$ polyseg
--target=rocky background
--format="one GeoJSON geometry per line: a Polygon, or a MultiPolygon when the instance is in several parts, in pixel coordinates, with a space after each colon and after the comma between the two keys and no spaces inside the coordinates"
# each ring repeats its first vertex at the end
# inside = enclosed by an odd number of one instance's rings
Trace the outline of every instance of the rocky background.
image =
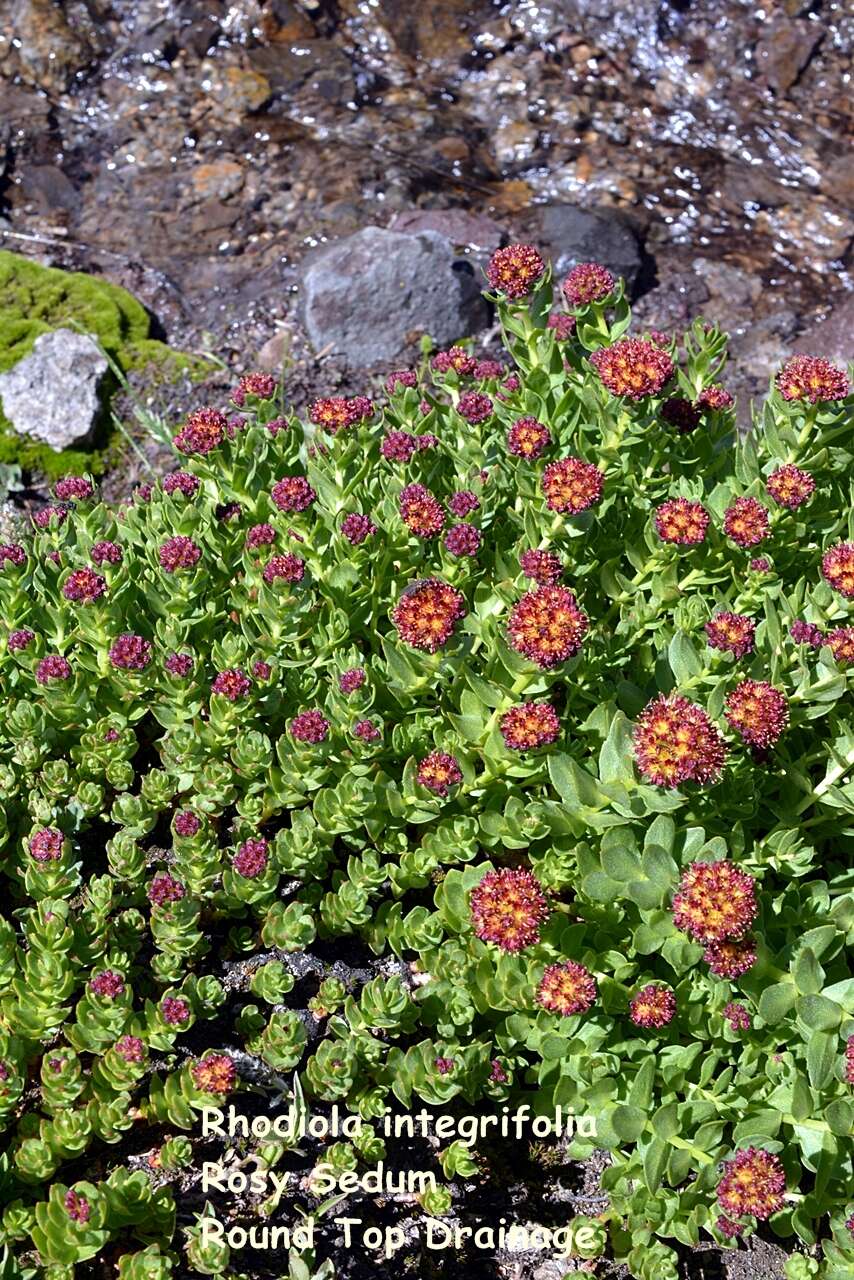
{"type": "Polygon", "coordinates": [[[667,329],[701,313],[733,332],[735,364],[728,381],[745,399],[762,391],[773,368],[793,349],[844,358],[853,321],[854,168],[843,159],[851,125],[850,66],[854,13],[840,0],[801,4],[796,0],[632,0],[234,0],[9,0],[0,7],[0,247],[102,275],[137,294],[172,345],[213,352],[233,371],[286,366],[295,399],[341,388],[364,389],[373,373],[411,357],[423,330],[442,342],[489,331],[490,315],[477,298],[483,260],[500,242],[527,237],[553,253],[561,269],[580,259],[599,257],[632,280],[640,322],[667,329]]]}

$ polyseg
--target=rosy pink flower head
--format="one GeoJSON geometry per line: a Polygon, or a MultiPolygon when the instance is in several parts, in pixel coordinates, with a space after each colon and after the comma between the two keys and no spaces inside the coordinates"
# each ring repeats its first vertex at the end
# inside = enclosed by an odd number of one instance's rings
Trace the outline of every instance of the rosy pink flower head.
{"type": "Polygon", "coordinates": [[[154,490],[151,484],[143,482],[135,486],[132,492],[132,501],[134,504],[141,503],[147,503],[152,499],[154,490]]]}
{"type": "Polygon", "coordinates": [[[736,658],[740,658],[753,651],[755,636],[755,622],[748,617],[728,611],[719,611],[704,625],[709,646],[715,649],[733,654],[736,658]]]}
{"type": "Polygon", "coordinates": [[[271,493],[272,500],[278,509],[284,512],[293,513],[303,512],[316,501],[317,495],[315,491],[304,476],[289,476],[281,479],[273,487],[271,493]]]}
{"type": "Polygon", "coordinates": [[[551,435],[547,427],[532,416],[519,418],[509,429],[507,435],[507,449],[512,455],[531,460],[538,458],[551,443],[551,435]]]}
{"type": "Polygon", "coordinates": [[[730,1027],[735,1031],[745,1031],[750,1029],[752,1025],[752,1018],[745,1006],[737,1002],[729,1002],[724,1008],[722,1012],[724,1017],[729,1023],[730,1027]]]}
{"type": "Polygon", "coordinates": [[[373,417],[375,410],[373,402],[367,397],[363,396],[357,396],[348,400],[348,411],[351,423],[355,424],[364,422],[373,417]]]}
{"type": "Polygon", "coordinates": [[[660,411],[660,416],[663,422],[675,428],[679,434],[687,434],[696,429],[700,424],[702,416],[701,412],[697,405],[684,397],[671,397],[663,402],[660,411]]]}
{"type": "Polygon", "coordinates": [[[382,737],[382,732],[370,719],[362,719],[355,724],[353,730],[354,735],[367,743],[375,742],[382,737]]]}
{"type": "Polygon", "coordinates": [[[215,509],[215,516],[218,521],[222,523],[227,523],[240,518],[242,510],[240,503],[236,502],[231,502],[218,505],[215,509]]]}
{"type": "Polygon", "coordinates": [[[457,345],[448,350],[439,352],[431,359],[431,367],[438,372],[445,373],[452,371],[461,376],[471,376],[477,368],[477,360],[464,348],[457,345]]]}
{"type": "Polygon", "coordinates": [[[200,487],[200,482],[197,477],[189,472],[179,470],[170,473],[163,477],[161,484],[164,492],[170,495],[179,494],[184,497],[191,498],[196,495],[200,487]]]}
{"type": "Polygon", "coordinates": [[[113,541],[103,540],[93,544],[90,553],[93,563],[100,566],[106,563],[114,565],[122,563],[123,557],[123,552],[121,547],[113,541]]]}
{"type": "Polygon", "coordinates": [[[61,832],[54,828],[41,828],[30,837],[29,844],[29,851],[34,860],[42,863],[61,860],[64,846],[64,838],[61,832]]]}
{"type": "Polygon", "coordinates": [[[837,662],[846,665],[854,663],[854,625],[832,629],[829,633],[826,640],[837,662]]]}
{"type": "Polygon", "coordinates": [[[286,554],[273,556],[267,563],[262,573],[265,583],[272,584],[278,580],[294,583],[302,581],[305,573],[305,561],[290,552],[286,554]]]}
{"type": "Polygon", "coordinates": [[[470,391],[461,395],[456,407],[459,415],[472,425],[479,424],[489,419],[493,412],[493,403],[490,397],[478,392],[470,391]]]}
{"type": "Polygon", "coordinates": [[[576,325],[576,317],[558,312],[550,315],[547,321],[547,329],[551,330],[554,334],[555,341],[559,342],[563,342],[569,339],[575,331],[576,325]]]}
{"type": "Polygon", "coordinates": [[[264,873],[268,864],[268,842],[262,838],[248,839],[242,843],[234,857],[232,864],[235,872],[244,878],[250,879],[256,878],[264,873]]]}
{"type": "Polygon", "coordinates": [[[385,387],[388,394],[393,395],[400,388],[404,390],[408,388],[413,388],[417,386],[417,374],[411,370],[397,370],[388,375],[385,382],[385,387]]]}
{"type": "Polygon", "coordinates": [[[848,395],[849,385],[846,373],[823,358],[804,355],[795,355],[787,361],[776,376],[775,383],[782,397],[788,401],[804,401],[813,404],[842,400],[848,395]]]}
{"type": "Polygon", "coordinates": [[[366,672],[361,668],[357,667],[348,669],[341,673],[338,681],[340,690],[346,695],[353,693],[364,685],[366,678],[366,672]]]}
{"type": "Polygon", "coordinates": [[[468,490],[462,490],[454,493],[447,503],[448,509],[455,517],[463,519],[480,508],[480,503],[475,494],[468,490]]]}
{"type": "Polygon", "coordinates": [[[563,568],[559,557],[556,553],[546,550],[529,549],[523,552],[519,558],[520,567],[525,576],[530,578],[541,585],[553,584],[560,578],[563,568]]]}
{"type": "Polygon", "coordinates": [[[74,1222],[84,1224],[89,1221],[91,1214],[91,1207],[87,1199],[73,1188],[65,1193],[63,1204],[69,1219],[74,1222]]]}
{"type": "Polygon", "coordinates": [[[197,815],[190,810],[183,810],[176,813],[173,820],[173,825],[175,833],[180,836],[189,838],[195,836],[201,828],[201,821],[197,815]]]}
{"type": "Polygon", "coordinates": [[[854,1085],[854,1034],[847,1037],[845,1056],[846,1078],[847,1083],[854,1085]]]}
{"type": "Polygon", "coordinates": [[[105,999],[115,999],[125,991],[125,984],[121,975],[115,971],[107,969],[92,978],[89,984],[89,989],[95,994],[105,999]]]}
{"type": "Polygon", "coordinates": [[[2,544],[0,547],[0,566],[5,567],[8,563],[18,568],[26,562],[26,552],[23,546],[19,544],[2,544]]]}
{"type": "Polygon", "coordinates": [[[132,671],[143,671],[150,664],[153,654],[153,648],[151,643],[142,637],[133,633],[123,633],[114,642],[109,651],[109,661],[114,668],[132,671]]]}
{"type": "Polygon", "coordinates": [[[715,411],[721,411],[731,408],[734,403],[734,399],[730,392],[718,384],[712,384],[702,390],[697,399],[696,403],[699,408],[715,411]]]}
{"type": "Polygon", "coordinates": [[[560,585],[547,585],[527,593],[516,603],[509,618],[507,631],[509,644],[514,650],[546,670],[556,667],[578,653],[589,628],[589,621],[572,592],[560,585]]]}
{"type": "Polygon", "coordinates": [[[196,1087],[203,1093],[224,1096],[231,1092],[236,1082],[236,1069],[233,1061],[228,1055],[213,1053],[205,1056],[191,1067],[191,1076],[196,1087]]]}
{"type": "Polygon", "coordinates": [[[270,545],[276,541],[277,535],[276,531],[273,526],[266,522],[252,526],[247,533],[246,542],[247,549],[256,549],[262,546],[270,545]]]}
{"type": "Polygon", "coordinates": [[[441,505],[432,493],[421,484],[410,484],[402,490],[399,497],[399,509],[402,520],[409,530],[418,537],[427,539],[437,536],[443,527],[445,517],[441,505]]]}
{"type": "Polygon", "coordinates": [[[519,390],[521,386],[521,382],[519,378],[516,374],[511,374],[503,381],[502,385],[505,390],[512,393],[519,390]]]}
{"type": "Polygon", "coordinates": [[[164,1021],[170,1025],[177,1025],[187,1021],[190,1015],[190,1007],[186,1001],[178,997],[165,996],[160,1003],[160,1011],[164,1021]]]}
{"type": "Polygon", "coordinates": [[[451,1073],[454,1069],[456,1064],[455,1059],[446,1057],[436,1057],[434,1064],[435,1068],[439,1075],[443,1076],[451,1073]]]}
{"type": "Polygon", "coordinates": [[[766,483],[766,489],[770,497],[779,505],[794,511],[809,500],[815,489],[815,481],[810,474],[791,464],[785,464],[771,473],[766,483]]]}
{"type": "Polygon", "coordinates": [[[192,674],[194,666],[194,661],[192,655],[185,653],[172,652],[164,661],[164,668],[170,674],[180,678],[186,678],[192,674]]]}
{"type": "Polygon", "coordinates": [[[94,603],[106,593],[106,582],[104,578],[93,570],[87,567],[73,570],[69,575],[62,587],[63,596],[70,601],[77,603],[94,603]]]}
{"type": "Polygon", "coordinates": [[[61,501],[85,500],[94,496],[94,488],[90,481],[84,477],[69,475],[60,479],[55,483],[53,492],[56,498],[61,501]]]}
{"type": "Polygon", "coordinates": [[[377,527],[364,513],[350,513],[341,521],[341,531],[344,537],[353,545],[360,545],[370,536],[377,532],[377,527]]]}
{"type": "Polygon", "coordinates": [[[813,648],[821,647],[824,642],[824,633],[819,626],[800,619],[793,621],[789,629],[790,637],[795,644],[806,644],[813,648]]]}
{"type": "Polygon", "coordinates": [[[751,969],[757,957],[754,939],[748,935],[744,938],[736,939],[729,938],[709,943],[704,950],[703,959],[709,966],[711,972],[717,976],[733,980],[742,976],[751,969]]]}
{"type": "Polygon", "coordinates": [[[464,597],[457,589],[438,579],[422,579],[411,584],[405,588],[392,614],[392,621],[402,640],[413,648],[433,653],[449,641],[454,632],[456,623],[465,613],[464,597]]]}
{"type": "Polygon", "coordinates": [[[166,573],[174,573],[180,570],[194,568],[201,557],[201,548],[190,538],[179,534],[169,539],[160,546],[158,554],[159,563],[166,573]]]}
{"type": "Polygon", "coordinates": [[[389,430],[383,440],[380,447],[380,454],[388,460],[408,463],[418,450],[417,438],[409,432],[398,430],[389,430]]]}
{"type": "Polygon", "coordinates": [[[498,381],[504,376],[505,368],[499,361],[488,359],[482,359],[477,362],[473,371],[473,377],[479,381],[498,381]]]}
{"type": "Polygon", "coordinates": [[[67,660],[59,655],[47,655],[37,663],[35,677],[37,682],[42,685],[46,685],[54,681],[63,681],[69,679],[71,675],[71,667],[67,660]]]}
{"type": "Polygon", "coordinates": [[[495,251],[486,269],[486,275],[490,288],[512,299],[521,298],[531,293],[545,271],[545,264],[538,250],[530,244],[513,244],[495,251]]]}
{"type": "Polygon", "coordinates": [[[633,747],[638,768],[646,780],[660,786],[677,787],[689,781],[703,784],[718,780],[726,759],[726,746],[720,732],[704,710],[681,695],[661,695],[646,705],[636,722],[633,735],[633,747]]]}
{"type": "Polygon", "coordinates": [[[10,652],[19,652],[27,649],[35,638],[34,633],[27,629],[18,629],[9,633],[7,640],[7,647],[10,652]]]}
{"type": "Polygon", "coordinates": [[[477,937],[509,953],[519,952],[539,941],[542,926],[550,915],[548,904],[539,881],[527,870],[506,868],[487,873],[470,895],[470,908],[473,927],[477,937]]]}
{"type": "Polygon", "coordinates": [[[252,674],[255,679],[259,681],[264,681],[269,680],[272,674],[272,666],[264,660],[256,660],[252,666],[252,674]]]}
{"type": "Polygon", "coordinates": [[[261,372],[253,372],[241,378],[237,386],[232,393],[232,402],[242,408],[248,396],[254,397],[260,400],[270,400],[274,395],[277,388],[277,380],[272,374],[261,372]]]}
{"type": "Polygon", "coordinates": [[[118,1040],[114,1046],[115,1053],[126,1062],[130,1064],[141,1064],[145,1056],[145,1045],[141,1038],[131,1035],[125,1035],[118,1040]]]}
{"type": "Polygon", "coordinates": [[[479,530],[470,524],[459,523],[452,526],[447,532],[444,539],[444,545],[448,553],[458,558],[466,556],[471,557],[476,556],[481,544],[481,535],[479,530]]]}
{"type": "Polygon", "coordinates": [[[353,424],[352,412],[349,401],[343,397],[317,398],[310,407],[309,416],[312,423],[322,427],[333,436],[353,424]]]}
{"type": "Polygon", "coordinates": [[[725,534],[741,547],[748,548],[755,546],[766,538],[770,531],[769,515],[766,507],[752,497],[739,497],[725,510],[723,527],[725,534]]]}
{"type": "Polygon", "coordinates": [[[575,457],[568,457],[548,464],[545,468],[542,479],[542,487],[549,510],[561,513],[575,515],[598,503],[601,499],[605,476],[594,464],[585,462],[575,457]]]}
{"type": "Polygon", "coordinates": [[[174,443],[179,450],[187,455],[196,454],[204,456],[211,452],[221,444],[226,432],[227,420],[224,414],[212,408],[203,408],[190,414],[182,428],[174,438],[174,443]]]}
{"type": "Polygon", "coordinates": [[[223,697],[234,703],[239,701],[248,695],[252,688],[251,681],[240,668],[230,668],[217,674],[211,686],[212,693],[223,697]]]}
{"type": "Polygon", "coordinates": [[[503,1084],[507,1082],[509,1078],[499,1059],[492,1059],[490,1066],[490,1082],[498,1084],[503,1084]]]}
{"type": "Polygon", "coordinates": [[[419,783],[426,788],[443,797],[447,796],[451,788],[462,781],[462,775],[457,758],[448,753],[433,751],[419,762],[416,775],[419,783]]]}
{"type": "Polygon", "coordinates": [[[604,300],[612,294],[615,286],[615,280],[610,271],[599,263],[578,263],[569,273],[563,283],[562,289],[567,302],[570,306],[579,307],[604,300]]]}
{"type": "Polygon", "coordinates": [[[40,509],[33,514],[32,519],[35,526],[41,529],[47,529],[53,527],[57,528],[63,525],[69,517],[70,511],[69,507],[63,506],[48,505],[40,509]]]}
{"type": "Polygon", "coordinates": [[[560,734],[560,724],[557,714],[551,704],[547,702],[527,701],[510,708],[500,717],[499,728],[505,743],[510,749],[521,751],[533,750],[553,743],[560,734]]]}
{"type": "Polygon", "coordinates": [[[705,540],[710,520],[708,513],[701,503],[680,497],[666,501],[655,510],[654,517],[655,528],[662,541],[683,545],[699,545],[705,540]]]}
{"type": "Polygon", "coordinates": [[[668,352],[653,344],[637,338],[623,338],[609,347],[601,348],[588,357],[604,385],[614,395],[636,400],[660,393],[673,376],[674,364],[668,352]]]}
{"type": "Polygon", "coordinates": [[[847,599],[854,599],[854,542],[842,542],[830,547],[824,554],[821,565],[821,574],[831,587],[847,599]]]}
{"type": "Polygon", "coordinates": [[[693,862],[683,873],[679,888],[673,899],[673,922],[676,928],[688,934],[696,941],[706,943],[743,938],[756,918],[757,910],[755,879],[727,859],[712,862],[693,862]]]}
{"type": "Polygon", "coordinates": [[[765,574],[771,571],[771,562],[765,557],[756,557],[749,560],[749,569],[753,572],[765,574]]]}
{"type": "Polygon", "coordinates": [[[717,1189],[717,1199],[725,1213],[734,1217],[750,1216],[763,1220],[769,1218],[783,1207],[786,1184],[785,1172],[779,1157],[762,1149],[750,1147],[737,1152],[733,1160],[723,1161],[723,1175],[717,1189]]]}
{"type": "Polygon", "coordinates": [[[549,1011],[566,1017],[585,1012],[591,1008],[597,997],[597,986],[595,978],[585,966],[570,960],[547,966],[540,982],[536,996],[537,1004],[549,1011]]]}
{"type": "Polygon", "coordinates": [[[676,1014],[676,1000],[673,991],[664,985],[653,983],[642,987],[630,1002],[629,1015],[632,1022],[639,1027],[659,1029],[669,1024],[676,1014]]]}
{"type": "Polygon", "coordinates": [[[313,744],[317,744],[326,740],[329,734],[330,724],[319,710],[313,709],[300,713],[291,720],[289,728],[292,737],[297,741],[313,744]]]}
{"type": "Polygon", "coordinates": [[[185,894],[185,889],[183,884],[166,872],[159,872],[154,878],[148,888],[147,895],[153,906],[167,906],[184,898],[185,894]]]}
{"type": "Polygon", "coordinates": [[[749,746],[762,750],[769,748],[779,739],[789,722],[789,713],[787,700],[783,692],[766,682],[747,679],[740,682],[726,698],[725,707],[726,718],[731,727],[737,731],[749,746]]]}

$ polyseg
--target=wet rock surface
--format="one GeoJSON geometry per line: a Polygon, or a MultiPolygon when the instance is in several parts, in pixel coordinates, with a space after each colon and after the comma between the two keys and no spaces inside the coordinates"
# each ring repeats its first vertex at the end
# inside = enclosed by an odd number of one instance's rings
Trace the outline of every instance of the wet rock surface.
{"type": "Polygon", "coordinates": [[[100,413],[99,388],[108,368],[108,361],[91,337],[68,329],[60,328],[36,338],[31,352],[0,377],[0,401],[5,415],[15,430],[49,445],[57,451],[88,442],[100,413]]]}

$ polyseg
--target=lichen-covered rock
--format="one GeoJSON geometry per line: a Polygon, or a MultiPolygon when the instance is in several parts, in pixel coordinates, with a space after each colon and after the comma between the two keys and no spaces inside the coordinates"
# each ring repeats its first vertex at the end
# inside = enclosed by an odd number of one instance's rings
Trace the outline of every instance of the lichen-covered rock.
{"type": "Polygon", "coordinates": [[[480,285],[469,262],[457,260],[447,239],[431,230],[414,235],[370,226],[353,235],[334,242],[311,257],[303,277],[302,312],[308,335],[315,349],[326,348],[359,368],[393,360],[416,334],[428,334],[441,347],[477,332],[485,325],[489,312],[480,294],[480,285]]]}
{"type": "Polygon", "coordinates": [[[0,398],[5,416],[16,431],[47,444],[56,451],[86,443],[90,438],[100,410],[99,387],[109,367],[106,358],[95,341],[88,335],[61,328],[37,337],[31,352],[0,378],[0,398]]]}

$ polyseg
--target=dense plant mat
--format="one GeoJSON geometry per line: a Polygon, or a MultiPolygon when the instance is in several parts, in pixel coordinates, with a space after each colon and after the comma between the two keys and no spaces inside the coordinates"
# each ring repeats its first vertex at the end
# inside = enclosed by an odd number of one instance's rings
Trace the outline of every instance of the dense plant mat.
{"type": "MultiPolygon", "coordinates": [[[[854,748],[849,674],[854,656],[854,545],[848,379],[823,360],[797,356],[779,373],[750,435],[738,440],[723,373],[726,337],[698,321],[685,336],[624,337],[631,317],[620,285],[596,265],[575,269],[554,314],[550,273],[530,245],[496,253],[488,274],[514,371],[459,347],[389,376],[384,409],[363,398],[316,400],[303,424],[267,374],[242,379],[230,409],[195,412],[174,437],[181,467],[118,508],[100,504],[88,477],[65,477],[25,543],[0,548],[4,922],[0,928],[0,1108],[9,1140],[0,1175],[5,1275],[71,1276],[76,1263],[109,1257],[121,1276],[165,1277],[174,1266],[215,1274],[229,1267],[228,1248],[175,1228],[177,1176],[192,1163],[204,1106],[266,1111],[266,1100],[361,1118],[360,1135],[319,1148],[316,1168],[366,1171],[392,1150],[382,1131],[387,1111],[426,1106],[446,1114],[573,1111],[596,1124],[565,1147],[572,1159],[609,1151],[596,1245],[644,1280],[676,1276],[675,1246],[734,1243],[760,1229],[821,1250],[791,1272],[844,1280],[854,1273],[851,1130],[854,1113],[854,874],[851,870],[854,748]],[[376,958],[373,977],[306,979],[311,950],[376,958]],[[131,1173],[126,1144],[150,1157],[131,1173]],[[232,961],[246,979],[240,988],[225,979],[232,961]]],[[[447,1215],[455,1180],[489,1178],[488,1145],[451,1141],[434,1152],[440,1185],[419,1198],[424,1215],[447,1215]]],[[[294,1168],[299,1138],[269,1135],[248,1141],[263,1170],[294,1168]]],[[[244,1226],[276,1209],[263,1198],[245,1208],[244,1226]]]]}

